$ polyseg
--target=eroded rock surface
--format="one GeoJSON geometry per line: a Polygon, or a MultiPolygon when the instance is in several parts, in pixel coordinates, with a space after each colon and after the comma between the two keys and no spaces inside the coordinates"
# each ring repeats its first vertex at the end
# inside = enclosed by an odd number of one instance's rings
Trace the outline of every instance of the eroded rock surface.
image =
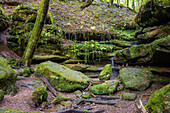
{"type": "Polygon", "coordinates": [[[48,79],[51,85],[56,89],[60,91],[64,91],[68,92],[73,91],[77,89],[83,89],[87,87],[89,83],[90,79],[91,78],[89,78],[82,73],[77,71],[71,70],[71,69],[56,63],[50,62],[52,61],[49,61],[42,63],[37,66],[37,69],[35,73],[36,76],[42,76],[48,79]]]}
{"type": "Polygon", "coordinates": [[[120,73],[119,76],[121,80],[125,86],[125,88],[129,88],[135,90],[143,91],[144,90],[150,85],[152,76],[153,76],[151,72],[150,71],[146,69],[132,68],[122,68],[119,73],[120,73]]]}

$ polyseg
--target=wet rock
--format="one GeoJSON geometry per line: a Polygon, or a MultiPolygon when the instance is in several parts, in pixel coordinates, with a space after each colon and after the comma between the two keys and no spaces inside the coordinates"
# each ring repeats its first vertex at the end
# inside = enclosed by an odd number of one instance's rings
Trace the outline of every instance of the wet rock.
{"type": "Polygon", "coordinates": [[[99,80],[109,80],[111,76],[112,72],[111,64],[106,64],[108,65],[105,65],[99,76],[99,80]]]}
{"type": "Polygon", "coordinates": [[[135,100],[136,98],[136,94],[134,93],[122,93],[122,98],[125,100],[135,100]]]}
{"type": "Polygon", "coordinates": [[[151,95],[149,100],[146,106],[150,111],[150,112],[157,113],[169,113],[170,105],[170,101],[169,103],[170,97],[170,84],[167,85],[160,89],[156,91],[151,95]]]}
{"type": "MultiPolygon", "coordinates": [[[[0,32],[1,32],[7,29],[8,25],[8,21],[6,17],[3,13],[0,7],[0,32]]],[[[1,43],[1,39],[0,41],[1,43]]]]}
{"type": "Polygon", "coordinates": [[[41,86],[37,88],[32,92],[32,96],[31,99],[34,103],[36,107],[37,107],[43,103],[43,102],[47,102],[48,94],[46,87],[42,86],[41,86]]]}
{"type": "Polygon", "coordinates": [[[0,102],[3,100],[4,96],[4,91],[0,90],[0,102]]]}
{"type": "Polygon", "coordinates": [[[129,88],[135,90],[143,91],[144,90],[150,85],[151,79],[153,77],[152,73],[148,70],[147,69],[133,68],[122,68],[119,72],[119,76],[122,82],[125,86],[125,88],[129,88]]]}
{"type": "Polygon", "coordinates": [[[67,91],[65,92],[75,91],[77,89],[83,89],[87,87],[90,81],[90,78],[89,78],[82,73],[77,71],[71,70],[71,69],[56,63],[50,62],[52,61],[48,61],[43,63],[42,63],[37,66],[37,69],[35,73],[36,76],[42,76],[48,79],[51,85],[56,89],[60,91],[67,91]]]}
{"type": "Polygon", "coordinates": [[[16,92],[16,86],[15,86],[17,75],[17,71],[13,70],[9,64],[8,63],[7,59],[6,59],[2,57],[0,57],[0,89],[6,92],[7,93],[14,92],[12,93],[16,92]]]}
{"type": "Polygon", "coordinates": [[[165,65],[169,65],[170,63],[170,61],[168,60],[170,56],[170,35],[169,35],[166,37],[158,39],[153,42],[149,44],[147,44],[133,45],[132,47],[128,48],[118,51],[115,52],[117,53],[114,53],[114,60],[116,63],[120,63],[137,64],[150,64],[165,65]]]}
{"type": "Polygon", "coordinates": [[[92,91],[92,93],[97,94],[112,94],[116,91],[117,87],[117,86],[119,82],[118,80],[108,80],[110,81],[105,81],[105,82],[101,84],[95,85],[89,88],[90,91],[92,91]]]}
{"type": "Polygon", "coordinates": [[[169,15],[170,9],[170,1],[164,0],[161,1],[157,0],[151,0],[147,1],[143,6],[142,4],[139,10],[139,11],[136,16],[135,21],[139,26],[146,27],[152,26],[165,24],[169,22],[170,18],[170,13],[169,15]]]}
{"type": "Polygon", "coordinates": [[[53,103],[54,104],[58,104],[63,101],[70,100],[71,100],[71,97],[64,97],[58,96],[54,98],[53,103]]]}

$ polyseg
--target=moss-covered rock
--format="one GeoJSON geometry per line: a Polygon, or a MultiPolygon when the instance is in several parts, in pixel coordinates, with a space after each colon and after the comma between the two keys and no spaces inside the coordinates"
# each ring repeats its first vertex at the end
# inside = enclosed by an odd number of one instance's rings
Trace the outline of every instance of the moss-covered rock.
{"type": "Polygon", "coordinates": [[[161,25],[166,23],[169,22],[170,18],[170,13],[169,15],[170,7],[170,1],[168,0],[160,0],[162,1],[156,0],[152,0],[147,1],[143,6],[142,4],[137,15],[136,16],[135,20],[137,24],[143,27],[153,26],[157,25],[161,25]]]}
{"type": "Polygon", "coordinates": [[[147,108],[149,109],[151,113],[169,113],[170,111],[169,112],[170,106],[169,107],[170,101],[170,84],[167,85],[160,89],[154,92],[151,96],[147,104],[147,108]]]}
{"type": "Polygon", "coordinates": [[[104,83],[97,85],[95,85],[89,88],[89,90],[93,92],[95,94],[112,94],[116,91],[117,87],[117,86],[119,82],[118,80],[108,80],[110,81],[105,81],[104,83]]]}
{"type": "Polygon", "coordinates": [[[6,59],[2,57],[0,57],[0,89],[4,91],[6,92],[4,93],[11,93],[9,92],[14,91],[15,93],[16,87],[15,85],[17,76],[17,71],[13,70],[8,63],[7,59],[6,59]]]}
{"type": "Polygon", "coordinates": [[[42,86],[41,86],[37,88],[32,92],[32,95],[31,99],[34,103],[36,107],[40,105],[45,101],[46,102],[48,97],[48,93],[46,87],[42,86]]]}
{"type": "Polygon", "coordinates": [[[7,29],[8,25],[8,21],[4,14],[3,13],[1,9],[1,6],[0,9],[0,32],[5,31],[3,30],[7,29]]]}
{"type": "Polygon", "coordinates": [[[82,94],[82,97],[85,98],[90,98],[91,96],[92,95],[88,92],[86,92],[82,94]]]}
{"type": "Polygon", "coordinates": [[[119,76],[122,82],[125,86],[125,88],[129,88],[135,90],[143,91],[144,90],[150,85],[151,79],[153,77],[152,73],[148,70],[147,69],[131,68],[122,68],[119,72],[119,76]]]}
{"type": "Polygon", "coordinates": [[[99,76],[99,80],[109,80],[111,76],[112,72],[111,64],[106,64],[108,65],[105,65],[99,76]]]}
{"type": "MultiPolygon", "coordinates": [[[[35,22],[37,15],[38,7],[40,6],[36,5],[20,5],[16,7],[12,14],[12,18],[14,21],[29,22],[35,22]]],[[[47,15],[46,22],[47,23],[53,23],[51,21],[51,17],[50,16],[52,15],[49,15],[50,13],[47,15]]]]}
{"type": "Polygon", "coordinates": [[[122,98],[125,100],[135,100],[136,98],[136,94],[134,93],[122,93],[122,98]]]}
{"type": "Polygon", "coordinates": [[[121,50],[114,53],[114,61],[117,63],[121,63],[138,64],[142,64],[146,63],[150,64],[169,65],[170,63],[170,61],[168,60],[170,56],[170,35],[166,36],[168,37],[164,37],[156,40],[149,44],[147,44],[133,45],[132,47],[121,50]]]}
{"type": "Polygon", "coordinates": [[[68,58],[64,56],[54,55],[42,55],[44,56],[40,55],[42,56],[38,55],[34,55],[33,58],[33,62],[37,62],[35,63],[40,62],[38,63],[50,60],[51,61],[58,62],[62,62],[68,59],[68,58]]]}
{"type": "Polygon", "coordinates": [[[54,98],[53,103],[54,104],[58,104],[62,101],[71,100],[73,98],[69,97],[64,97],[58,96],[54,98]]]}
{"type": "Polygon", "coordinates": [[[0,90],[0,102],[3,100],[4,96],[4,91],[0,90]]]}
{"type": "Polygon", "coordinates": [[[98,67],[90,65],[82,64],[65,64],[65,66],[69,68],[74,70],[83,72],[87,71],[89,72],[92,71],[90,72],[97,71],[98,71],[98,67]]]}
{"type": "Polygon", "coordinates": [[[56,89],[60,91],[67,91],[65,92],[73,91],[77,89],[83,89],[87,87],[89,83],[90,79],[91,78],[89,78],[82,73],[77,71],[72,70],[66,67],[56,63],[50,62],[52,61],[49,61],[42,63],[37,66],[37,69],[35,73],[36,76],[42,76],[48,79],[52,86],[56,89]]]}
{"type": "Polygon", "coordinates": [[[137,40],[138,39],[142,40],[143,43],[144,41],[149,42],[150,40],[150,42],[156,39],[157,39],[170,35],[170,22],[166,23],[168,24],[156,26],[144,28],[143,32],[137,36],[137,40]]]}

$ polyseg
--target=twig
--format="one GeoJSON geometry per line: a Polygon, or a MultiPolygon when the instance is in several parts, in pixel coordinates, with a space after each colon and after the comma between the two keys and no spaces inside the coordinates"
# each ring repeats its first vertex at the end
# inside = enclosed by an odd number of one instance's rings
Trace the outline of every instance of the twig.
{"type": "Polygon", "coordinates": [[[144,107],[140,98],[139,99],[138,103],[136,100],[136,105],[138,109],[142,111],[142,113],[148,113],[146,109],[144,107]]]}

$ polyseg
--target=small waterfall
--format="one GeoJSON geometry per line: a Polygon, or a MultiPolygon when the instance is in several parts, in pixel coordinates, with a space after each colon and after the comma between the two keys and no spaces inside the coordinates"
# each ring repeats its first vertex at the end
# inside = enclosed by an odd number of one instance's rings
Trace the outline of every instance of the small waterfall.
{"type": "Polygon", "coordinates": [[[114,65],[114,61],[112,57],[111,63],[111,67],[114,68],[115,66],[114,65]]]}
{"type": "Polygon", "coordinates": [[[113,58],[111,60],[111,64],[112,72],[111,79],[115,79],[119,74],[118,70],[115,69],[115,66],[113,58]]]}

